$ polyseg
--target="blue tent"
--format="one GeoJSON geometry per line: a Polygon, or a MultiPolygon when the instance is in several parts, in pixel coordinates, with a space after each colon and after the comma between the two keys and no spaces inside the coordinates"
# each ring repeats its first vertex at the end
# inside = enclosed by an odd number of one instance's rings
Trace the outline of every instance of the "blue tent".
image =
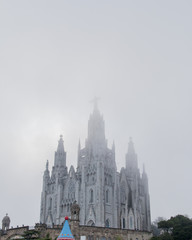
{"type": "Polygon", "coordinates": [[[65,220],[64,225],[60,234],[58,238],[56,239],[59,240],[74,240],[74,238],[71,232],[68,221],[68,217],[65,217],[65,220]]]}

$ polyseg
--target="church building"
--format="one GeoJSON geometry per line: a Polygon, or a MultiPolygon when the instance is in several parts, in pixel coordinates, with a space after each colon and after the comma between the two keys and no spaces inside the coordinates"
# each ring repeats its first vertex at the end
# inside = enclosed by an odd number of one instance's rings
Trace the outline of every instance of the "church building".
{"type": "Polygon", "coordinates": [[[80,219],[80,225],[84,225],[101,227],[127,229],[133,230],[150,231],[151,227],[150,208],[150,200],[148,186],[148,179],[144,168],[142,174],[138,167],[137,156],[131,138],[128,145],[128,150],[125,159],[125,165],[119,173],[116,166],[115,145],[113,144],[111,148],[108,147],[105,135],[105,126],[103,118],[98,109],[97,104],[95,104],[93,112],[90,116],[88,123],[88,135],[83,148],[79,145],[77,153],[77,170],[72,165],[69,170],[66,164],[66,153],[64,147],[64,142],[61,134],[55,154],[54,164],[50,173],[48,161],[47,161],[43,179],[43,187],[41,197],[40,222],[51,226],[54,224],[60,225],[64,222],[65,216],[70,216],[70,209],[73,203],[77,203],[80,208],[79,221],[80,219]]]}

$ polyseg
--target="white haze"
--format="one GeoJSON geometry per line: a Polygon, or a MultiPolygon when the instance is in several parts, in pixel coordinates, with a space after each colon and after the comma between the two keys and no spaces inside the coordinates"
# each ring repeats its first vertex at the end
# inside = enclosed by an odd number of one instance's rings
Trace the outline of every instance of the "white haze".
{"type": "Polygon", "coordinates": [[[93,107],[91,101],[95,96],[99,97],[99,109],[104,115],[108,145],[111,146],[114,139],[116,148],[116,158],[118,170],[125,166],[125,156],[130,135],[133,139],[141,171],[144,162],[148,174],[151,202],[151,209],[152,219],[162,216],[168,218],[177,214],[187,214],[191,217],[192,181],[192,111],[191,107],[192,99],[192,75],[191,71],[192,61],[192,1],[162,0],[164,1],[62,1],[36,0],[30,1],[22,0],[13,1],[1,0],[0,5],[0,142],[0,220],[8,213],[11,219],[11,226],[24,225],[33,225],[39,221],[42,178],[47,158],[52,166],[59,135],[63,134],[65,149],[67,153],[67,164],[69,168],[72,163],[76,168],[78,142],[80,138],[83,147],[87,132],[87,122],[93,107]]]}

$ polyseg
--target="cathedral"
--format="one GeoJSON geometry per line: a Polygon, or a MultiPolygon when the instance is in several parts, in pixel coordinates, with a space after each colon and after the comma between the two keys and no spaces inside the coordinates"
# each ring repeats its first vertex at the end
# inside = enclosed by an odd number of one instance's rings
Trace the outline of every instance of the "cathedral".
{"type": "Polygon", "coordinates": [[[105,126],[103,118],[99,111],[96,102],[93,111],[88,122],[88,135],[83,149],[79,143],[77,154],[77,170],[72,165],[69,170],[66,164],[66,153],[64,147],[64,142],[61,134],[55,154],[54,163],[50,174],[48,160],[47,162],[43,177],[43,184],[41,197],[40,222],[51,226],[54,224],[60,225],[64,222],[65,216],[70,216],[70,210],[73,203],[77,203],[80,208],[79,220],[81,225],[124,229],[146,231],[150,231],[151,227],[150,208],[150,200],[148,186],[148,179],[144,167],[141,175],[138,165],[137,158],[132,140],[130,139],[128,146],[128,150],[125,159],[125,165],[119,173],[116,166],[115,147],[114,143],[109,149],[105,135],[105,126]]]}

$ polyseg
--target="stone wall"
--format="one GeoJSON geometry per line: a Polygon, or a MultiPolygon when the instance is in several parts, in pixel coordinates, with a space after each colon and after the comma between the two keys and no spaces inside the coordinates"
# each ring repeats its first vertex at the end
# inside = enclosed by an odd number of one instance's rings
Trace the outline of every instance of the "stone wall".
{"type": "MultiPolygon", "coordinates": [[[[151,232],[137,231],[125,229],[109,228],[90,226],[83,226],[79,225],[79,221],[71,220],[69,223],[71,230],[72,233],[76,240],[80,240],[81,236],[85,236],[87,240],[149,240],[152,236],[151,232]]],[[[53,240],[55,240],[59,235],[62,229],[62,226],[56,225],[51,228],[49,228],[44,224],[36,224],[35,229],[39,231],[40,233],[40,237],[45,237],[48,235],[53,240]]],[[[29,230],[29,227],[24,226],[26,227],[15,228],[9,229],[5,235],[0,235],[0,240],[16,239],[17,237],[22,236],[22,235],[25,231],[29,230]]]]}
{"type": "Polygon", "coordinates": [[[0,240],[14,239],[15,237],[15,239],[18,238],[24,234],[24,232],[29,230],[29,227],[27,226],[22,226],[24,227],[11,228],[6,231],[7,232],[0,231],[0,240]]]}

